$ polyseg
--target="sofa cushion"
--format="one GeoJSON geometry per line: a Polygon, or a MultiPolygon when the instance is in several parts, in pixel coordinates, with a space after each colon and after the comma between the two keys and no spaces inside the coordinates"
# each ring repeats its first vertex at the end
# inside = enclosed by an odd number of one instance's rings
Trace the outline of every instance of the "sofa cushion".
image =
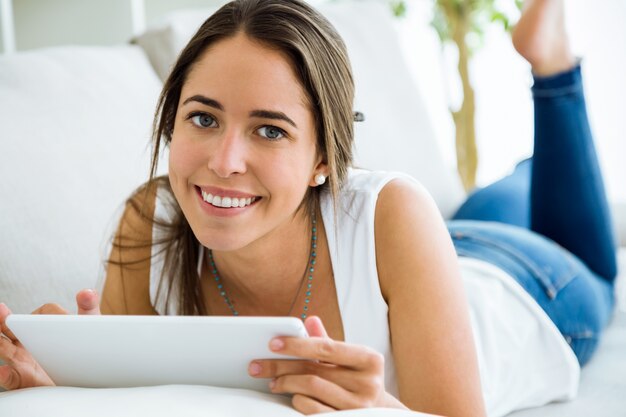
{"type": "Polygon", "coordinates": [[[76,291],[96,284],[110,229],[115,223],[115,213],[133,189],[148,178],[149,143],[151,120],[160,87],[160,82],[141,49],[135,45],[114,47],[62,47],[8,55],[0,57],[0,168],[2,203],[0,207],[0,301],[5,301],[14,312],[29,312],[44,302],[59,301],[65,308],[76,310],[73,295],[76,291]]]}

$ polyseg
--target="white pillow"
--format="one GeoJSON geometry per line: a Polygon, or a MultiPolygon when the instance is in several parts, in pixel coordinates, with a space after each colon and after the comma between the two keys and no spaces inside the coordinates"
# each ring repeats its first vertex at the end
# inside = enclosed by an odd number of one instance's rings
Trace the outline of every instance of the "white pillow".
{"type": "MultiPolygon", "coordinates": [[[[465,194],[454,170],[443,157],[440,146],[443,139],[436,135],[427,109],[413,74],[410,70],[400,42],[397,26],[400,22],[392,17],[390,8],[386,2],[345,0],[340,2],[327,2],[315,5],[333,24],[346,42],[353,67],[356,89],[355,109],[365,113],[366,122],[356,124],[356,165],[364,168],[400,171],[410,174],[423,183],[433,196],[444,216],[449,217],[462,201],[465,194]]],[[[178,11],[165,18],[165,24],[139,36],[133,41],[144,48],[156,70],[164,80],[180,51],[200,26],[216,9],[178,11]]],[[[432,59],[423,65],[439,65],[438,60],[432,59]]]]}
{"type": "MultiPolygon", "coordinates": [[[[40,417],[54,411],[65,417],[111,417],[134,417],[139,416],[162,417],[182,416],[187,417],[246,417],[251,416],[294,417],[304,416],[289,405],[289,398],[277,395],[264,394],[252,391],[204,386],[191,386],[171,385],[165,386],[113,389],[90,389],[59,387],[49,387],[29,389],[0,394],[0,415],[15,417],[40,417]]],[[[394,409],[377,408],[345,411],[327,414],[315,414],[321,416],[362,417],[426,417],[430,414],[394,409]]]]}
{"type": "Polygon", "coordinates": [[[142,50],[136,46],[113,47],[62,47],[0,56],[0,196],[0,301],[6,303],[15,313],[26,313],[46,302],[59,302],[66,308],[75,311],[74,294],[82,288],[95,286],[98,276],[109,232],[116,221],[115,213],[134,188],[148,178],[149,142],[152,115],[161,85],[142,50]]]}
{"type": "Polygon", "coordinates": [[[179,54],[190,39],[204,21],[219,8],[215,7],[206,9],[184,9],[171,12],[162,18],[159,23],[142,34],[132,39],[131,42],[136,44],[143,48],[151,63],[154,69],[162,81],[166,79],[179,54]]]}

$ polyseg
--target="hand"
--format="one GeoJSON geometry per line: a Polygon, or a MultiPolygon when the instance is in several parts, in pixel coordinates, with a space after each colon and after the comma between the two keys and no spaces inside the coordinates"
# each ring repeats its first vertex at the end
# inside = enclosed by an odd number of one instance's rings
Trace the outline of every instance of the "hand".
{"type": "MultiPolygon", "coordinates": [[[[52,380],[6,325],[6,318],[12,313],[4,303],[0,303],[0,358],[4,363],[0,368],[0,387],[9,390],[41,386],[51,386],[55,385],[52,380]]],[[[76,299],[78,307],[78,314],[100,314],[98,296],[93,290],[82,290],[77,294],[76,299]]],[[[34,311],[32,314],[68,314],[66,310],[57,304],[45,304],[34,311]]]]}
{"type": "Polygon", "coordinates": [[[250,364],[249,372],[252,376],[260,378],[272,378],[270,388],[273,393],[293,393],[292,403],[295,409],[305,414],[328,412],[337,410],[376,407],[406,408],[403,404],[385,391],[384,382],[384,357],[379,353],[367,347],[334,341],[328,336],[321,321],[318,317],[313,316],[305,320],[305,326],[311,338],[279,337],[270,341],[270,349],[275,352],[292,356],[300,357],[306,360],[255,360],[250,364]]]}

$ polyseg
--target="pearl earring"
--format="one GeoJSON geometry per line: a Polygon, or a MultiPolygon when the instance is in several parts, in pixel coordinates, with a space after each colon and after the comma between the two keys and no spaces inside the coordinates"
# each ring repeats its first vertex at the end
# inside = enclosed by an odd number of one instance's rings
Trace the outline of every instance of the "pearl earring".
{"type": "Polygon", "coordinates": [[[318,185],[322,185],[324,184],[326,180],[326,176],[325,176],[322,174],[317,174],[314,179],[316,184],[318,185]]]}

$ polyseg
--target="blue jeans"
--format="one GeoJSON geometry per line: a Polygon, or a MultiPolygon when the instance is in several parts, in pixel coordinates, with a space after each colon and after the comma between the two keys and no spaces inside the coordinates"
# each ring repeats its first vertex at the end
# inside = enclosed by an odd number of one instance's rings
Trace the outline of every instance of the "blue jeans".
{"type": "Polygon", "coordinates": [[[533,158],[519,163],[512,174],[493,184],[473,192],[447,224],[458,255],[484,260],[508,272],[536,300],[562,333],[582,365],[588,362],[596,348],[602,331],[610,320],[614,305],[613,282],[617,273],[616,242],[602,178],[587,117],[580,65],[570,71],[544,78],[536,78],[532,89],[535,109],[535,133],[533,158]]]}

